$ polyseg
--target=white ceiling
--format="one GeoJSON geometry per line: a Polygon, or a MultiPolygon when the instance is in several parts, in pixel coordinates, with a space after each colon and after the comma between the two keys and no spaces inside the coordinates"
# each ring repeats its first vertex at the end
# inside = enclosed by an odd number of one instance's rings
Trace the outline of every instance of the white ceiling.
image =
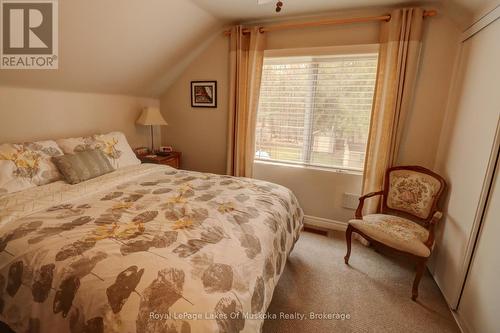
{"type": "MultiPolygon", "coordinates": [[[[210,41],[226,23],[245,20],[284,17],[291,15],[319,14],[325,12],[374,6],[387,6],[401,4],[407,2],[399,0],[281,0],[285,3],[281,14],[275,14],[275,1],[259,6],[255,0],[59,0],[59,70],[0,70],[0,85],[16,86],[49,89],[122,94],[141,96],[159,96],[190,62],[210,41]]],[[[431,4],[442,3],[451,3],[469,10],[476,8],[491,0],[430,0],[431,4]]]]}
{"type": "Polygon", "coordinates": [[[317,14],[323,12],[329,12],[337,10],[341,10],[363,8],[377,6],[390,6],[404,3],[408,3],[408,0],[315,0],[282,0],[284,4],[281,12],[276,14],[275,9],[277,0],[271,0],[269,3],[258,5],[258,0],[190,0],[192,1],[215,16],[220,18],[232,20],[240,20],[257,19],[288,16],[291,15],[298,15],[317,14]]]}
{"type": "Polygon", "coordinates": [[[481,11],[486,9],[490,9],[495,6],[499,5],[497,0],[446,0],[442,2],[449,2],[465,9],[472,14],[478,13],[478,11],[481,11]]]}

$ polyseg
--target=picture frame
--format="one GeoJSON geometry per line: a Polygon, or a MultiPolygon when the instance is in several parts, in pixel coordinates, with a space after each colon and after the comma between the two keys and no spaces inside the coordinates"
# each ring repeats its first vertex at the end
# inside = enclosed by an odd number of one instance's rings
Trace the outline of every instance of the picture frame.
{"type": "Polygon", "coordinates": [[[217,108],[217,81],[191,81],[191,107],[211,108],[217,108]]]}

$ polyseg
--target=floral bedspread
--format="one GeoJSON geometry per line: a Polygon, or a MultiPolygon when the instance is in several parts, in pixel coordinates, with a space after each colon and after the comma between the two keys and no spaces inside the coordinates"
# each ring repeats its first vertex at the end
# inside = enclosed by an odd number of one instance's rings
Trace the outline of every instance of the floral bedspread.
{"type": "Polygon", "coordinates": [[[117,170],[110,174],[73,186],[60,181],[0,198],[0,320],[17,332],[183,332],[259,332],[276,284],[302,227],[303,213],[291,191],[281,186],[258,180],[184,171],[157,165],[140,165],[117,170]]]}

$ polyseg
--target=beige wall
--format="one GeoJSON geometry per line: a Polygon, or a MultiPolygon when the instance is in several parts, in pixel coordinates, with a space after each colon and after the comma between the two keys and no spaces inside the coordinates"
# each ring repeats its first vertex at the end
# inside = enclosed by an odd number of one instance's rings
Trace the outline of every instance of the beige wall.
{"type": "Polygon", "coordinates": [[[260,179],[280,184],[292,189],[304,210],[305,214],[310,216],[323,218],[335,221],[345,222],[354,217],[353,210],[342,207],[342,199],[343,193],[352,193],[356,194],[360,192],[362,177],[356,174],[334,172],[325,170],[299,167],[284,166],[267,163],[255,163],[254,168],[254,177],[260,179]]]}
{"type": "MultiPolygon", "coordinates": [[[[225,172],[225,159],[227,115],[228,60],[228,39],[222,36],[214,41],[170,87],[161,98],[161,108],[170,125],[164,138],[165,142],[172,144],[183,152],[184,159],[183,168],[220,173],[225,172]],[[219,84],[219,108],[215,110],[191,109],[189,95],[189,80],[217,79],[219,84]]],[[[418,164],[429,167],[433,166],[440,132],[459,35],[459,30],[445,14],[427,20],[421,62],[421,71],[415,94],[414,104],[406,123],[399,159],[400,163],[418,164]]],[[[282,184],[295,192],[301,202],[306,214],[334,220],[346,221],[354,212],[341,207],[340,198],[344,192],[361,193],[361,175],[348,175],[302,168],[278,167],[274,165],[255,164],[255,177],[282,184]]],[[[379,23],[363,23],[359,24],[332,26],[275,32],[267,34],[267,49],[278,49],[378,43],[379,23]]],[[[354,14],[359,15],[369,15],[385,13],[385,9],[354,14]]]]}
{"type": "Polygon", "coordinates": [[[460,31],[450,18],[443,14],[426,20],[423,39],[423,47],[421,51],[420,65],[414,95],[413,106],[406,121],[405,128],[402,137],[398,160],[399,164],[411,165],[416,164],[432,169],[434,164],[442,126],[447,104],[454,63],[458,50],[460,31]]]}
{"type": "Polygon", "coordinates": [[[0,143],[25,141],[86,135],[97,133],[103,133],[116,130],[124,132],[133,147],[149,145],[149,129],[135,125],[135,121],[144,106],[159,106],[159,101],[155,99],[142,98],[119,95],[113,95],[63,92],[57,91],[4,87],[0,86],[0,143]]]}
{"type": "Polygon", "coordinates": [[[182,152],[182,168],[204,172],[225,173],[226,159],[226,142],[228,107],[228,82],[229,78],[228,65],[228,57],[229,49],[228,40],[221,33],[205,51],[201,53],[170,87],[160,99],[162,113],[169,124],[163,133],[163,142],[182,152]],[[191,108],[190,81],[217,80],[218,98],[217,108],[191,108]]]}

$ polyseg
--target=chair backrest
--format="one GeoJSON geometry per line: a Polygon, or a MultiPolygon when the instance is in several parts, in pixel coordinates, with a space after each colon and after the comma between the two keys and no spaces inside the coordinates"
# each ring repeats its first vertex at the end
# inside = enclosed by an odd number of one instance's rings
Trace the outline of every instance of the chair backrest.
{"type": "Polygon", "coordinates": [[[437,209],[438,202],[446,187],[446,182],[441,176],[425,168],[418,166],[400,166],[390,168],[387,170],[384,182],[384,191],[382,211],[387,214],[404,215],[410,217],[426,224],[431,220],[432,216],[437,209]]]}

